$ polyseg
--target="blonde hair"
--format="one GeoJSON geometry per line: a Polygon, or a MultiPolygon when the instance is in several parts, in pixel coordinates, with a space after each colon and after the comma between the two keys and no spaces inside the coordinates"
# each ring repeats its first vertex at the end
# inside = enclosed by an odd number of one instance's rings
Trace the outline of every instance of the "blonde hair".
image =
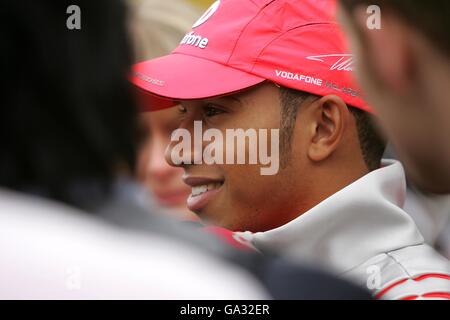
{"type": "Polygon", "coordinates": [[[182,38],[191,28],[193,24],[199,17],[201,13],[198,8],[182,0],[129,0],[131,15],[132,15],[131,26],[133,36],[135,56],[137,62],[154,58],[167,54],[177,47],[182,38]]]}

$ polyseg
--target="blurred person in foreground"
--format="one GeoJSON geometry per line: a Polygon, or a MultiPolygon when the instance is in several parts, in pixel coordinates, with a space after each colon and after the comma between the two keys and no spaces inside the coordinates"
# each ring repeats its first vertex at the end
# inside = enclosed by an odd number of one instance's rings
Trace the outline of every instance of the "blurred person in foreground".
{"type": "Polygon", "coordinates": [[[450,132],[450,56],[450,2],[445,0],[428,1],[414,0],[379,0],[375,1],[357,0],[341,0],[340,20],[348,33],[356,59],[356,72],[369,100],[378,114],[381,125],[385,130],[399,157],[406,165],[407,173],[412,183],[420,190],[411,190],[411,199],[408,210],[415,218],[430,242],[438,247],[446,256],[450,257],[450,190],[450,150],[449,146],[450,132]],[[368,20],[373,18],[377,12],[381,28],[368,28],[368,20]],[[379,12],[368,7],[377,4],[379,12]]]}
{"type": "MultiPolygon", "coordinates": [[[[183,169],[169,166],[164,157],[165,149],[170,140],[170,135],[178,126],[178,112],[175,107],[151,113],[141,102],[139,120],[145,130],[145,137],[139,152],[137,168],[137,178],[148,190],[158,206],[166,213],[171,214],[183,221],[198,221],[198,216],[187,208],[186,201],[190,193],[190,189],[182,180],[183,169]]],[[[184,31],[192,25],[200,14],[197,9],[184,0],[130,0],[132,19],[131,19],[134,38],[136,61],[146,60],[167,54],[175,48],[184,35],[184,31]]]]}
{"type": "Polygon", "coordinates": [[[450,135],[450,40],[450,2],[445,0],[424,1],[418,0],[341,0],[341,19],[350,36],[353,50],[356,56],[356,71],[367,94],[367,98],[376,109],[381,124],[391,140],[400,158],[405,164],[413,181],[425,191],[436,193],[450,193],[450,148],[448,147],[450,135]],[[371,15],[367,12],[368,5],[377,5],[380,9],[381,29],[368,29],[367,22],[371,15]]]}
{"type": "Polygon", "coordinates": [[[220,254],[227,250],[212,238],[192,232],[153,212],[146,199],[147,194],[133,181],[140,131],[137,124],[137,115],[127,79],[132,58],[129,50],[125,23],[126,9],[120,1],[11,1],[0,2],[0,37],[4,46],[0,53],[2,76],[8,80],[0,89],[1,108],[0,121],[0,244],[1,252],[0,275],[0,298],[9,299],[257,299],[269,297],[266,287],[274,297],[301,298],[368,298],[364,292],[319,272],[285,264],[278,260],[273,263],[255,256],[252,271],[259,281],[246,270],[231,263],[220,254]],[[75,4],[82,10],[81,30],[67,30],[66,23],[68,6],[75,4]]]}
{"type": "Polygon", "coordinates": [[[0,299],[221,299],[264,298],[268,296],[258,281],[244,270],[206,252],[187,240],[192,238],[181,229],[173,229],[170,222],[153,215],[146,201],[146,195],[132,179],[139,138],[137,115],[127,77],[132,60],[125,25],[126,7],[119,1],[104,0],[92,1],[1,1],[0,7],[1,69],[3,77],[8,80],[0,89],[1,108],[0,115],[0,261],[0,299]],[[66,26],[67,8],[74,3],[81,9],[81,30],[69,30],[66,26]],[[138,225],[145,225],[145,233],[136,231],[138,225]]]}
{"type": "Polygon", "coordinates": [[[371,109],[361,97],[357,85],[352,78],[352,58],[345,45],[345,40],[335,20],[336,1],[292,0],[259,1],[223,0],[214,3],[186,34],[178,48],[169,55],[135,65],[133,79],[135,85],[157,99],[165,98],[180,103],[180,128],[174,135],[167,150],[167,158],[170,163],[185,170],[184,181],[193,188],[187,206],[207,222],[237,231],[235,235],[244,238],[263,253],[274,251],[293,260],[314,262],[362,286],[367,285],[375,297],[386,299],[447,298],[450,293],[450,263],[425,243],[413,221],[403,210],[406,188],[403,168],[397,160],[381,160],[385,144],[370,120],[371,109]],[[269,145],[278,160],[277,135],[271,135],[270,141],[254,138],[267,128],[279,135],[280,165],[247,161],[269,145]],[[241,132],[241,140],[235,143],[235,131],[241,132]],[[234,162],[236,153],[243,155],[239,163],[234,162]]]}

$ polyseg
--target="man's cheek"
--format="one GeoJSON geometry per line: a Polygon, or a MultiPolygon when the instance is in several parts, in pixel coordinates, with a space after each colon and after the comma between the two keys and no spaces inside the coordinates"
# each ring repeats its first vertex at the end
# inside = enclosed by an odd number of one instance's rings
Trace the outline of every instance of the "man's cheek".
{"type": "Polygon", "coordinates": [[[236,186],[233,190],[233,198],[237,201],[251,205],[254,208],[258,209],[265,200],[270,198],[272,194],[272,188],[271,179],[267,178],[267,176],[263,176],[259,175],[259,167],[257,170],[257,174],[250,175],[248,174],[242,174],[240,179],[236,181],[235,186],[236,186]]]}

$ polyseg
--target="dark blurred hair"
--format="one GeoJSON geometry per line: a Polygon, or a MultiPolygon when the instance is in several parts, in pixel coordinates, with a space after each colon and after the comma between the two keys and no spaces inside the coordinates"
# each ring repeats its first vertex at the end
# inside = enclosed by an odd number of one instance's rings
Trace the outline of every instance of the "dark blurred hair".
{"type": "Polygon", "coordinates": [[[138,132],[136,122],[136,111],[127,79],[127,75],[132,58],[129,50],[125,7],[120,0],[47,0],[1,0],[0,5],[0,54],[1,74],[3,84],[0,88],[0,186],[27,192],[35,192],[54,199],[77,205],[76,190],[89,189],[107,191],[112,182],[116,179],[119,171],[130,172],[134,170],[138,132]],[[68,5],[79,5],[81,12],[81,30],[69,30],[66,25],[68,5]]]}
{"type": "Polygon", "coordinates": [[[450,14],[450,0],[340,0],[344,8],[350,13],[358,6],[378,5],[381,9],[381,13],[386,12],[391,12],[402,19],[407,23],[421,32],[434,43],[437,48],[447,55],[450,55],[450,22],[449,18],[450,14]]]}

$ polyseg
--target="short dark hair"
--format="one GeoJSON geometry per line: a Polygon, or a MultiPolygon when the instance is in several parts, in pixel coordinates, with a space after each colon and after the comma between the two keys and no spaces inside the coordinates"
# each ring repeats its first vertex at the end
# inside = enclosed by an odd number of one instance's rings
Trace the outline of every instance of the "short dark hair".
{"type": "Polygon", "coordinates": [[[422,0],[340,0],[343,8],[350,13],[357,7],[362,6],[377,5],[381,8],[381,12],[391,12],[402,19],[411,26],[423,33],[429,39],[430,39],[437,48],[447,55],[450,54],[450,22],[449,18],[450,12],[450,1],[446,0],[434,0],[430,1],[422,0]]]}
{"type": "Polygon", "coordinates": [[[35,193],[71,204],[78,205],[74,190],[89,186],[96,190],[106,190],[117,177],[119,170],[132,172],[134,168],[139,132],[137,124],[137,114],[127,77],[132,60],[126,28],[126,7],[120,0],[75,0],[41,1],[1,0],[0,5],[0,37],[2,44],[0,56],[3,84],[0,88],[0,186],[20,191],[35,193]],[[74,4],[81,8],[81,30],[69,30],[66,25],[68,7],[74,4]]]}
{"type": "MultiPolygon", "coordinates": [[[[369,113],[353,107],[349,106],[349,110],[354,116],[357,128],[357,132],[361,150],[365,163],[370,171],[378,169],[386,146],[386,142],[380,134],[373,122],[369,113]]],[[[316,96],[309,93],[284,87],[280,87],[280,93],[281,111],[280,148],[284,159],[289,158],[291,147],[293,133],[295,126],[299,106],[308,98],[316,96]]]]}

